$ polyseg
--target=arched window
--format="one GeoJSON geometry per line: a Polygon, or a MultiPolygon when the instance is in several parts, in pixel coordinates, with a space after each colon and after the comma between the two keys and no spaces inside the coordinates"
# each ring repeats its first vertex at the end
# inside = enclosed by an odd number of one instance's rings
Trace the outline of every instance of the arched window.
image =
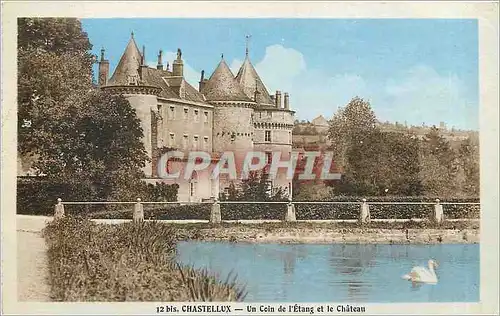
{"type": "Polygon", "coordinates": [[[198,179],[198,175],[196,171],[193,171],[192,175],[189,181],[189,196],[192,198],[196,196],[196,190],[198,179]]]}

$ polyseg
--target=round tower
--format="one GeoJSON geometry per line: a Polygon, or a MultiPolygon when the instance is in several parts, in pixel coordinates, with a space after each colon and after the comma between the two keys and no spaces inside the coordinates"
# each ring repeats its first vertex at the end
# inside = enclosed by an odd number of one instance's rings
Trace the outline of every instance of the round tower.
{"type": "MultiPolygon", "coordinates": [[[[108,91],[114,94],[122,94],[136,111],[136,114],[140,121],[140,124],[143,130],[143,143],[149,158],[153,161],[153,154],[156,149],[156,144],[153,138],[154,134],[153,129],[156,123],[152,117],[157,110],[157,96],[161,93],[161,88],[146,84],[145,81],[146,73],[148,70],[145,64],[145,48],[142,54],[139,50],[132,34],[131,38],[112,76],[109,80],[106,85],[101,86],[101,89],[108,91]]],[[[143,170],[147,178],[154,176],[152,163],[147,161],[143,170]]]]}
{"type": "Polygon", "coordinates": [[[236,80],[226,62],[222,59],[210,78],[203,85],[202,92],[209,103],[214,105],[213,124],[213,152],[233,151],[235,154],[240,153],[245,153],[253,149],[253,136],[254,132],[253,121],[253,115],[255,102],[248,98],[242,88],[236,80]]]}

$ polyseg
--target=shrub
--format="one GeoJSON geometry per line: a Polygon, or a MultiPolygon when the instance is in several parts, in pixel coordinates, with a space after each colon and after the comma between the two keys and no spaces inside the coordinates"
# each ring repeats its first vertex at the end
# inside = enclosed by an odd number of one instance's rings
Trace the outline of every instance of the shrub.
{"type": "Polygon", "coordinates": [[[217,281],[205,270],[199,270],[178,265],[175,261],[175,252],[178,235],[176,229],[171,226],[155,222],[128,223],[119,225],[98,225],[86,219],[69,216],[50,223],[44,230],[44,236],[48,245],[49,270],[52,299],[56,301],[171,301],[208,300],[214,301],[241,300],[245,297],[244,292],[232,279],[229,283],[217,281]],[[204,287],[203,297],[193,297],[192,292],[199,293],[198,287],[204,287]],[[195,277],[195,282],[186,279],[186,275],[195,277]]]}
{"type": "MultiPolygon", "coordinates": [[[[64,201],[106,201],[107,197],[102,195],[102,191],[99,185],[82,182],[65,182],[43,177],[19,177],[17,180],[17,214],[44,215],[53,215],[54,210],[54,206],[57,202],[57,198],[61,198],[64,201]]],[[[137,181],[137,184],[131,188],[124,187],[119,189],[121,196],[136,196],[141,197],[145,201],[177,201],[178,184],[174,184],[170,185],[161,183],[155,185],[137,181]]],[[[67,211],[74,215],[85,216],[88,214],[111,214],[120,218],[122,213],[127,216],[128,210],[132,210],[132,205],[111,205],[69,205],[66,207],[67,211]]],[[[107,218],[118,218],[116,217],[104,217],[107,218]]]]}
{"type": "MultiPolygon", "coordinates": [[[[372,219],[397,219],[428,218],[434,210],[435,199],[431,198],[413,197],[366,197],[370,207],[370,214],[372,219]],[[370,202],[427,202],[432,204],[419,205],[415,204],[370,204],[370,202]]],[[[352,204],[320,204],[303,202],[295,204],[296,216],[297,220],[349,220],[358,219],[362,198],[357,197],[336,197],[335,202],[356,202],[352,204]]],[[[287,203],[279,204],[249,204],[235,202],[228,204],[221,203],[221,220],[283,220],[287,210],[287,203]]],[[[210,216],[211,204],[207,203],[194,204],[144,205],[145,219],[162,220],[187,220],[191,219],[208,220],[210,216]]],[[[480,218],[479,205],[449,204],[443,204],[444,217],[449,219],[470,218],[480,218]]],[[[132,219],[132,205],[126,205],[112,211],[107,210],[88,213],[90,218],[98,218],[132,219]]],[[[478,202],[478,199],[460,199],[456,198],[443,201],[443,202],[466,203],[478,202]]]]}

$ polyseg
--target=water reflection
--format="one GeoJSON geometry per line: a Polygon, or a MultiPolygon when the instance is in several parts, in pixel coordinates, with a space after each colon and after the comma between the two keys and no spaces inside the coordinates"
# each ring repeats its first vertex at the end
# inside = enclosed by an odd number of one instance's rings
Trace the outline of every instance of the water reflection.
{"type": "Polygon", "coordinates": [[[330,271],[333,280],[340,279],[336,282],[332,282],[334,287],[338,290],[342,291],[346,291],[345,295],[350,300],[359,301],[368,296],[371,287],[369,278],[366,282],[362,276],[366,270],[372,267],[375,263],[374,259],[377,253],[376,246],[366,245],[331,245],[329,252],[329,261],[330,271]]]}
{"type": "Polygon", "coordinates": [[[275,302],[375,302],[379,303],[398,302],[448,302],[479,301],[479,245],[300,245],[246,244],[204,243],[187,242],[179,245],[179,261],[219,272],[224,276],[231,270],[235,270],[239,280],[247,285],[248,295],[245,301],[254,302],[262,301],[275,302]],[[439,283],[435,286],[414,284],[400,278],[407,273],[416,265],[425,265],[431,256],[441,263],[438,272],[439,283]]]}
{"type": "Polygon", "coordinates": [[[266,259],[277,260],[282,262],[283,266],[283,272],[285,275],[292,276],[294,273],[296,265],[298,260],[301,260],[306,258],[308,254],[307,249],[304,245],[290,245],[285,248],[281,247],[277,247],[273,245],[265,245],[256,248],[256,252],[257,256],[266,259]]]}

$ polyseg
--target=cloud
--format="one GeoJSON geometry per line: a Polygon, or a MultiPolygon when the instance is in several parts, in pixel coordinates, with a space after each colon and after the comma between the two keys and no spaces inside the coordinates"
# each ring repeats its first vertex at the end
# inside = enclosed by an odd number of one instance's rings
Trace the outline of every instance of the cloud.
{"type": "MultiPolygon", "coordinates": [[[[253,64],[271,95],[277,90],[290,93],[290,105],[296,112],[297,118],[310,120],[321,114],[328,117],[332,116],[338,106],[345,105],[353,97],[366,91],[366,82],[357,74],[330,74],[318,69],[308,68],[304,55],[299,51],[292,48],[287,48],[279,44],[267,46],[263,59],[253,64]]],[[[242,63],[240,59],[234,59],[230,65],[231,70],[236,74],[242,63]]]]}
{"type": "MultiPolygon", "coordinates": [[[[454,74],[441,74],[431,67],[426,65],[416,65],[390,78],[365,78],[359,74],[353,73],[336,73],[328,70],[309,68],[305,58],[301,52],[291,48],[286,48],[281,45],[273,45],[266,48],[265,56],[255,64],[256,69],[271,94],[276,90],[289,92],[291,106],[296,112],[297,118],[310,120],[321,114],[329,118],[335,113],[339,106],[345,106],[353,97],[358,96],[370,102],[378,118],[383,121],[402,122],[406,121],[410,124],[421,125],[424,121],[427,125],[436,124],[443,121],[449,126],[464,128],[477,128],[478,112],[478,106],[477,101],[462,81],[454,74]]],[[[235,59],[231,64],[232,72],[237,73],[242,61],[235,59]]]]}
{"type": "Polygon", "coordinates": [[[432,124],[438,125],[441,121],[446,122],[450,126],[468,126],[473,128],[477,127],[478,113],[478,104],[468,96],[468,89],[462,81],[453,73],[441,74],[431,67],[424,65],[416,65],[407,70],[399,79],[391,78],[387,80],[383,97],[386,99],[385,105],[380,111],[380,115],[400,122],[407,121],[415,125],[419,125],[424,122],[429,125],[432,124]]]}
{"type": "MultiPolygon", "coordinates": [[[[367,78],[355,73],[336,73],[332,70],[316,69],[308,66],[304,55],[298,50],[276,44],[267,47],[264,56],[261,60],[252,62],[271,95],[277,90],[290,93],[290,105],[296,112],[296,118],[310,120],[319,115],[330,117],[336,112],[339,106],[345,106],[353,97],[358,96],[370,101],[377,117],[382,121],[401,122],[420,126],[424,121],[427,125],[438,124],[443,120],[449,126],[464,128],[478,128],[478,103],[461,80],[454,74],[441,74],[428,65],[416,65],[389,78],[367,78]]],[[[192,86],[197,87],[200,76],[200,72],[191,67],[188,60],[184,60],[184,76],[192,86]]],[[[229,64],[231,71],[236,75],[243,61],[235,58],[229,64]]],[[[164,65],[168,59],[170,66],[176,57],[176,52],[165,52],[164,65]]],[[[156,66],[156,62],[150,62],[150,66],[156,66]]]]}

